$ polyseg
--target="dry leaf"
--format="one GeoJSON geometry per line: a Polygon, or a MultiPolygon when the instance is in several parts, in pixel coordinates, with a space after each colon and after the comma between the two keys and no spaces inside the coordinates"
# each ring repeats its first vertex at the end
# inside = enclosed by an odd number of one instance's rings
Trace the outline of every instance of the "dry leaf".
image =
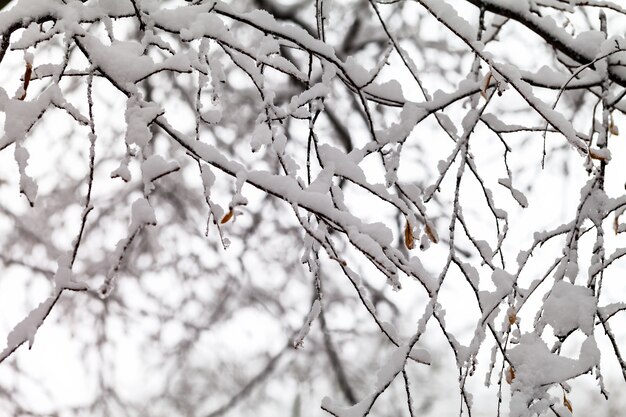
{"type": "Polygon", "coordinates": [[[517,319],[515,312],[513,312],[509,314],[508,319],[509,324],[512,325],[516,323],[517,319]]]}
{"type": "Polygon", "coordinates": [[[515,372],[513,368],[511,367],[509,367],[506,372],[506,374],[505,379],[508,384],[511,384],[512,382],[515,378],[515,372]]]}
{"type": "Polygon", "coordinates": [[[410,250],[414,248],[415,247],[415,243],[412,229],[408,221],[406,221],[404,230],[404,234],[405,244],[406,248],[410,250]]]}
{"type": "Polygon", "coordinates": [[[223,217],[220,223],[223,224],[227,223],[233,217],[234,213],[234,212],[231,208],[228,213],[223,217]]]}
{"type": "Polygon", "coordinates": [[[430,240],[434,243],[436,244],[440,241],[439,240],[438,236],[436,232],[433,228],[432,229],[429,223],[426,223],[425,230],[425,232],[430,240]]]}
{"type": "Polygon", "coordinates": [[[571,413],[573,412],[573,408],[571,403],[564,394],[563,399],[563,404],[570,412],[571,413]]]}

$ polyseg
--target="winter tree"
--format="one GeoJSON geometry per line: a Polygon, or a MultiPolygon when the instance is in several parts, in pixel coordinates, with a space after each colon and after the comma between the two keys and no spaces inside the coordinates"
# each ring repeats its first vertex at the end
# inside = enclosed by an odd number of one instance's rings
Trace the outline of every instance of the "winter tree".
{"type": "Polygon", "coordinates": [[[622,415],[626,380],[626,312],[624,150],[619,133],[626,110],[626,10],[620,1],[590,0],[21,0],[0,3],[0,107],[3,123],[0,152],[0,416],[166,416],[277,415],[334,417],[445,415],[529,417],[583,415],[592,407],[595,415],[622,415]]]}

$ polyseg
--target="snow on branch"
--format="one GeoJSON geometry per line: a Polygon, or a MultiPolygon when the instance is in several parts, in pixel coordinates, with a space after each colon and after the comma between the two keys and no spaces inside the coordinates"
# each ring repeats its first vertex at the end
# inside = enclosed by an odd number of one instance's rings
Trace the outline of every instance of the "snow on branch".
{"type": "MultiPolygon", "coordinates": [[[[516,417],[572,412],[572,401],[560,393],[583,374],[594,374],[601,393],[608,397],[600,358],[616,359],[626,384],[626,366],[616,323],[626,310],[623,295],[613,291],[625,244],[623,178],[615,174],[622,158],[617,140],[626,112],[626,39],[614,29],[626,14],[622,6],[607,1],[497,0],[439,0],[344,2],[228,2],[203,0],[17,1],[0,12],[0,64],[7,69],[0,82],[0,110],[4,118],[0,152],[12,153],[8,188],[27,199],[2,202],[0,251],[3,268],[21,267],[50,281],[52,292],[9,331],[0,359],[1,367],[26,341],[31,348],[37,331],[54,311],[69,316],[98,310],[94,350],[105,353],[108,315],[151,318],[181,324],[180,341],[145,326],[135,337],[175,345],[175,355],[161,354],[172,381],[185,381],[195,354],[194,344],[208,333],[270,313],[285,335],[278,354],[258,353],[259,373],[236,364],[249,379],[233,394],[210,382],[186,412],[206,411],[205,393],[218,389],[227,402],[210,415],[220,415],[233,408],[280,371],[314,385],[319,377],[338,389],[344,399],[326,397],[320,407],[334,417],[365,417],[401,383],[411,417],[415,401],[425,401],[411,370],[439,364],[429,341],[442,339],[458,381],[459,415],[471,415],[480,401],[473,401],[469,382],[484,362],[487,386],[496,380],[498,416],[506,383],[510,384],[509,415],[516,417]],[[333,371],[301,374],[280,365],[283,357],[305,355],[326,355],[333,371]],[[338,318],[347,314],[353,327],[337,337],[338,318]],[[380,369],[372,384],[353,375],[368,374],[374,363],[380,369]],[[578,358],[566,357],[564,345],[577,347],[578,358]],[[344,346],[355,348],[360,357],[346,358],[344,346]],[[40,265],[57,262],[56,274],[40,265]],[[355,387],[369,384],[361,400],[355,387]],[[488,362],[483,357],[486,345],[492,348],[488,362]]],[[[191,388],[181,385],[153,396],[181,405],[175,394],[191,388]]],[[[101,379],[102,393],[115,393],[117,388],[101,379]]]]}

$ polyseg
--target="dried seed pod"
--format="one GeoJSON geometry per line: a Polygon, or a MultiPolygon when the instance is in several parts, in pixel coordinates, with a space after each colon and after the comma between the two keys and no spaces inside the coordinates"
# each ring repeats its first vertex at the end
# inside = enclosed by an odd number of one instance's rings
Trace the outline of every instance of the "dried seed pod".
{"type": "Polygon", "coordinates": [[[571,413],[573,412],[573,408],[571,403],[567,398],[565,394],[563,396],[563,404],[570,412],[571,413]]]}
{"type": "Polygon", "coordinates": [[[428,237],[433,243],[437,244],[440,241],[436,232],[431,226],[428,222],[427,222],[425,226],[425,232],[428,237]]]}
{"type": "Polygon", "coordinates": [[[484,79],[483,85],[481,89],[481,96],[486,99],[487,97],[487,90],[489,86],[490,82],[492,78],[492,73],[490,70],[486,75],[484,79]]]}
{"type": "Polygon", "coordinates": [[[404,236],[405,244],[406,248],[410,250],[414,248],[415,246],[415,241],[412,229],[408,221],[408,219],[405,224],[404,232],[404,236]]]}
{"type": "Polygon", "coordinates": [[[615,123],[614,122],[612,114],[611,116],[609,126],[609,132],[612,134],[610,135],[619,136],[619,129],[615,123]]]}
{"type": "Polygon", "coordinates": [[[607,148],[600,149],[598,148],[590,148],[589,151],[589,157],[592,159],[603,161],[610,161],[611,159],[611,155],[607,148]]]}
{"type": "Polygon", "coordinates": [[[27,91],[32,75],[32,65],[30,62],[26,62],[26,66],[24,75],[23,80],[23,92],[20,98],[18,99],[23,101],[26,97],[27,91]]]}
{"type": "Polygon", "coordinates": [[[508,384],[511,384],[515,378],[516,377],[514,368],[513,367],[509,367],[506,372],[505,379],[508,384]]]}
{"type": "Polygon", "coordinates": [[[234,210],[232,209],[230,209],[223,217],[220,222],[222,224],[224,224],[231,220],[234,214],[234,210]]]}

